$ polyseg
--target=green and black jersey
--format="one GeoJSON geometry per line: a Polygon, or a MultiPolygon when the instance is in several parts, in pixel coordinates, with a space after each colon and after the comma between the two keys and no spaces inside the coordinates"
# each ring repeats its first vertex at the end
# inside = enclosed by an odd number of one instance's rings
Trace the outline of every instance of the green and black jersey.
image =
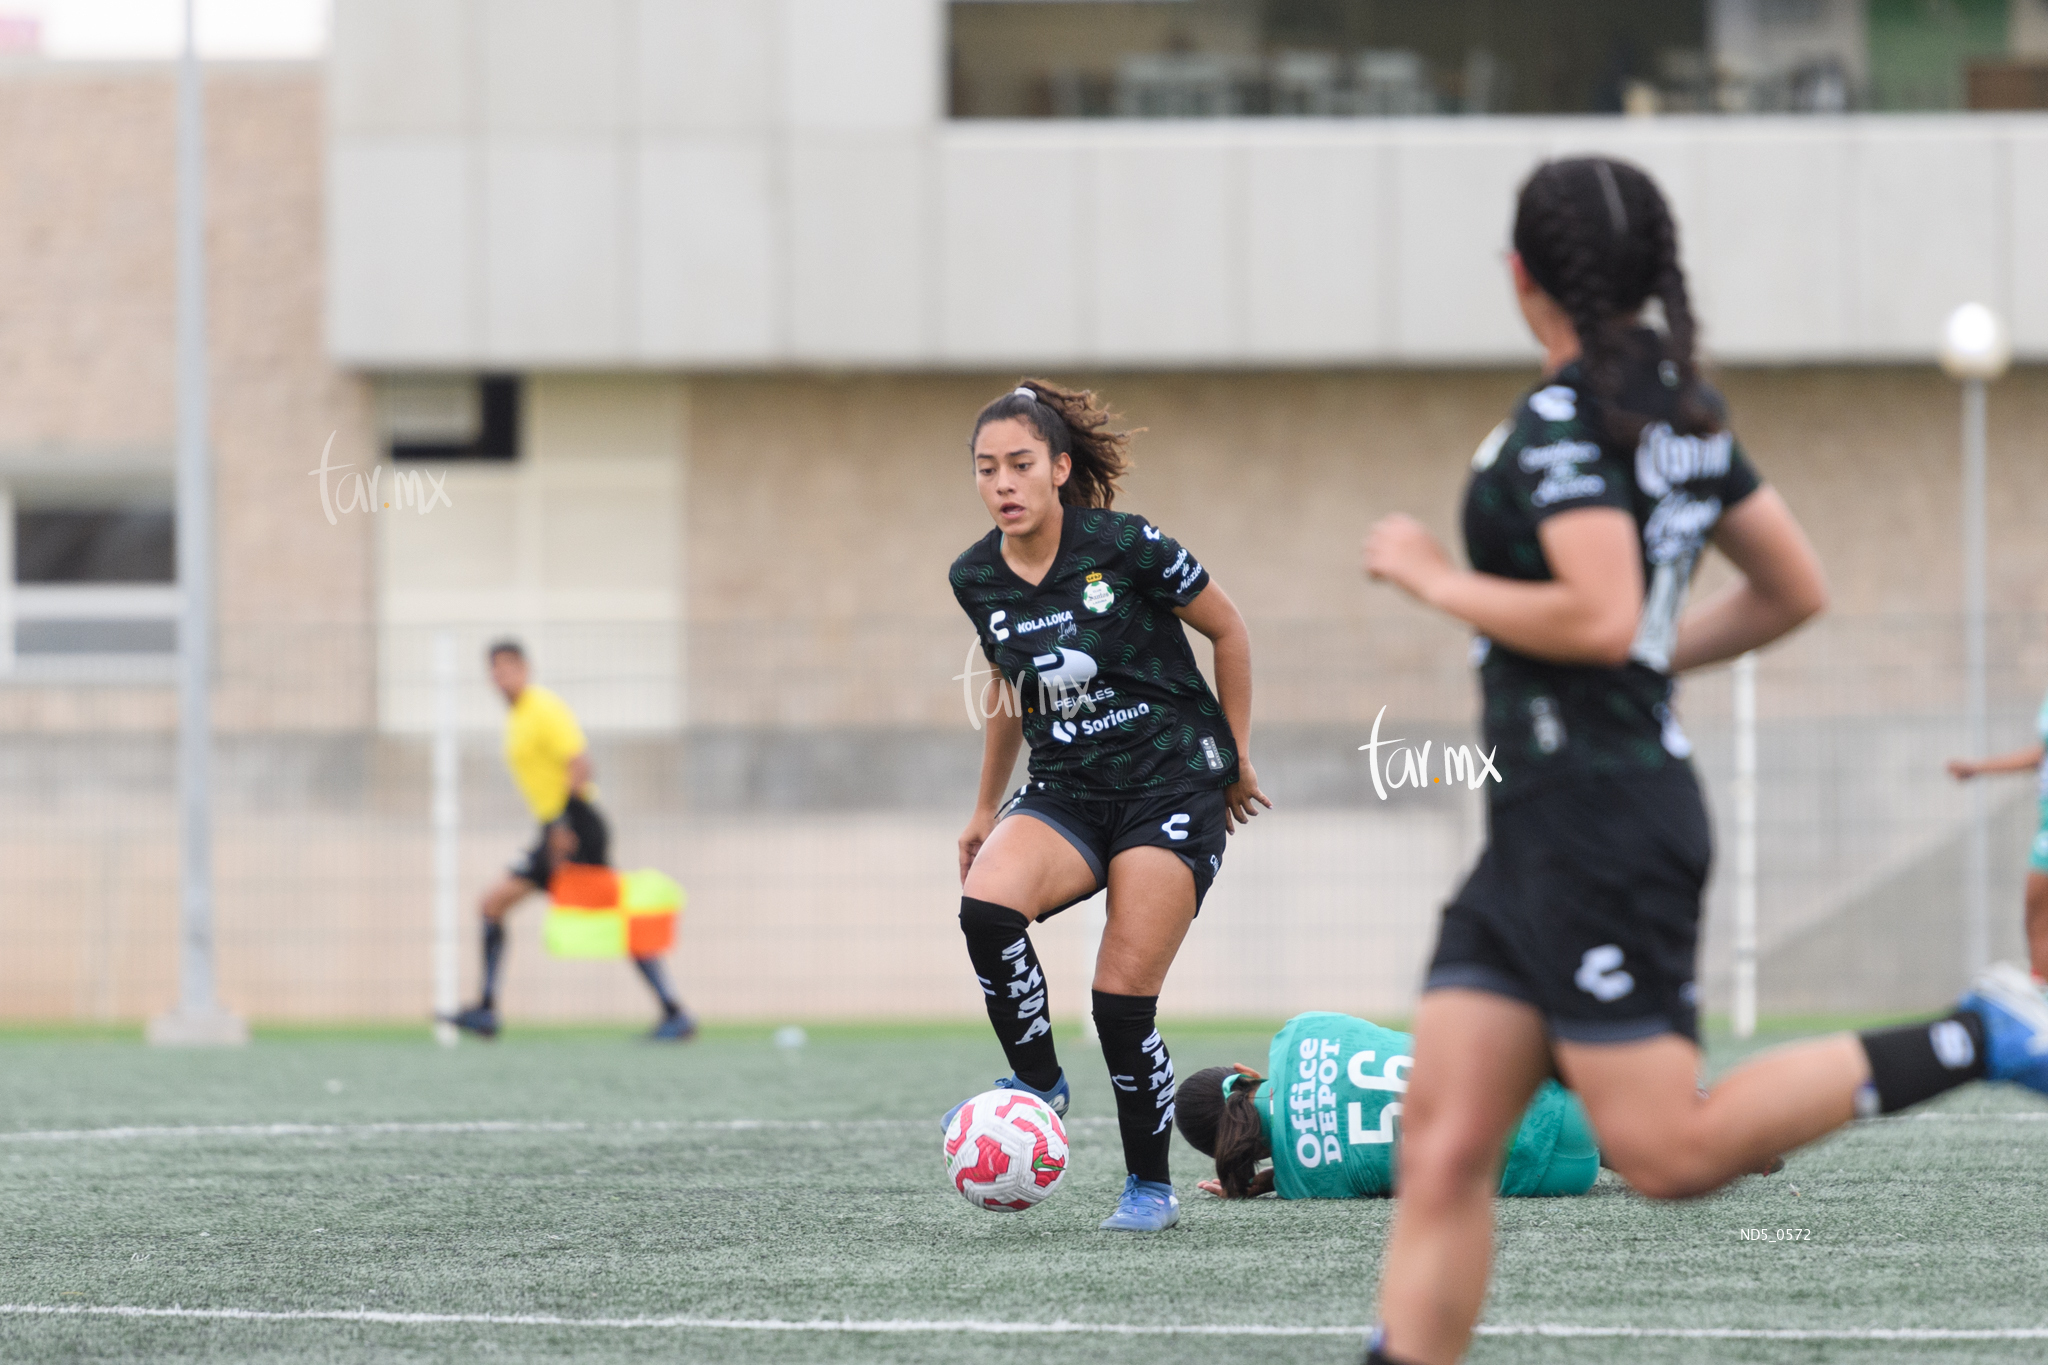
{"type": "Polygon", "coordinates": [[[1576,361],[1528,395],[1477,451],[1463,509],[1463,530],[1470,564],[1479,572],[1525,581],[1553,577],[1537,534],[1542,521],[1561,512],[1590,507],[1613,507],[1629,513],[1637,523],[1645,585],[1644,605],[1628,663],[1618,667],[1563,664],[1531,658],[1481,637],[1475,645],[1484,698],[1484,733],[1502,780],[1491,795],[1499,803],[1558,780],[1658,770],[1687,758],[1691,748],[1671,712],[1670,660],[1686,592],[1704,546],[1724,512],[1760,487],[1759,478],[1728,430],[1705,436],[1678,436],[1667,420],[1675,408],[1674,371],[1647,360],[1633,367],[1620,399],[1628,411],[1653,417],[1632,448],[1615,439],[1576,361]]]}
{"type": "Polygon", "coordinates": [[[1187,550],[1139,516],[1107,510],[1065,507],[1058,554],[1042,582],[1033,587],[1015,574],[1001,556],[1002,532],[993,530],[953,562],[950,582],[991,663],[1012,686],[988,705],[1020,707],[1032,781],[1069,796],[1099,798],[1220,788],[1237,780],[1236,745],[1222,709],[1198,667],[1176,610],[1191,603],[1208,585],[1209,574],[1187,550]]]}

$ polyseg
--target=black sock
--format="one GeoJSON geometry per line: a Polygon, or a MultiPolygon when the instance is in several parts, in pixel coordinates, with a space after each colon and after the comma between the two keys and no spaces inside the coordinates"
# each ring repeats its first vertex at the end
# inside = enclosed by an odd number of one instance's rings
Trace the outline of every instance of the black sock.
{"type": "Polygon", "coordinates": [[[1942,1019],[1898,1028],[1866,1031],[1858,1035],[1871,1065],[1871,1082],[1857,1102],[1859,1115],[1888,1114],[1916,1105],[1986,1075],[1985,1032],[1981,1018],[1973,1011],[1961,1010],[1942,1019]]]}
{"type": "Polygon", "coordinates": [[[1174,1114],[1174,1078],[1171,1060],[1155,1025],[1157,997],[1117,995],[1093,991],[1093,1012],[1103,1053],[1115,1091],[1119,1127],[1128,1171],[1145,1181],[1170,1182],[1169,1157],[1174,1114]]]}
{"type": "Polygon", "coordinates": [[[497,979],[506,941],[505,929],[501,921],[486,919],[484,924],[482,961],[483,965],[480,1006],[485,1009],[494,1008],[497,979]]]}
{"type": "Polygon", "coordinates": [[[1051,1032],[1045,982],[1028,934],[1029,922],[1020,912],[989,902],[963,896],[959,917],[972,964],[985,994],[989,1016],[1015,1075],[1025,1084],[1043,1092],[1057,1084],[1061,1073],[1051,1032]]]}
{"type": "Polygon", "coordinates": [[[660,959],[652,957],[642,958],[632,958],[636,968],[645,979],[660,1003],[665,1019],[676,1017],[681,1011],[680,1006],[668,987],[660,959]]]}

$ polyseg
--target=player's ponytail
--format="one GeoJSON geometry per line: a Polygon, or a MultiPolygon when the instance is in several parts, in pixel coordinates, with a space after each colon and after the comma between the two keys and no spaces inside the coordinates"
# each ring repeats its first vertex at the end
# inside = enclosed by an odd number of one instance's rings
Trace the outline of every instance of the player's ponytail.
{"type": "Polygon", "coordinates": [[[1591,157],[1545,162],[1532,173],[1519,192],[1513,235],[1514,248],[1534,282],[1564,309],[1579,337],[1582,370],[1615,438],[1633,444],[1650,418],[1622,408],[1624,371],[1634,365],[1653,367],[1665,385],[1676,391],[1671,426],[1683,434],[1704,434],[1719,430],[1720,416],[1701,389],[1696,356],[1697,328],[1679,256],[1677,225],[1661,192],[1647,174],[1631,164],[1607,158],[1591,157]],[[1645,307],[1654,297],[1662,311],[1664,328],[1652,354],[1641,354],[1645,338],[1638,328],[1645,307]]]}
{"type": "Polygon", "coordinates": [[[1109,429],[1116,417],[1094,391],[1069,389],[1041,379],[1024,379],[1016,388],[986,405],[977,416],[970,438],[970,451],[981,429],[993,421],[1018,417],[1046,442],[1052,454],[1067,453],[1071,462],[1070,476],[1059,492],[1063,505],[1096,508],[1111,508],[1121,479],[1129,469],[1128,445],[1133,432],[1109,429]]]}
{"type": "Polygon", "coordinates": [[[1261,1081],[1224,1067],[1210,1067],[1197,1072],[1177,1085],[1175,1097],[1176,1125],[1192,1146],[1215,1160],[1218,1179],[1227,1198],[1243,1198],[1251,1196],[1258,1163],[1269,1155],[1265,1133],[1253,1100],[1261,1081]]]}

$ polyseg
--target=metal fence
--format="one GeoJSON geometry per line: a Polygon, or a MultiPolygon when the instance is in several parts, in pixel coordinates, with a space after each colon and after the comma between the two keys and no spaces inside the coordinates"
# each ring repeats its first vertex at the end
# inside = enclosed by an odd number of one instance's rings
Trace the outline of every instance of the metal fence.
{"type": "MultiPolygon", "coordinates": [[[[969,813],[980,746],[962,703],[970,639],[951,622],[849,621],[829,630],[785,622],[728,621],[678,627],[529,627],[539,672],[584,718],[619,862],[670,871],[691,893],[674,966],[687,1002],[710,1017],[767,1019],[974,1015],[981,1005],[958,941],[954,839],[969,813]]],[[[215,852],[221,995],[255,1018],[426,1019],[433,994],[432,631],[227,627],[221,637],[215,852]]],[[[1254,622],[1260,686],[1254,757],[1279,809],[1236,837],[1162,1005],[1177,1015],[1276,1016],[1318,1007],[1399,1016],[1410,1008],[1438,909],[1484,837],[1480,797],[1443,789],[1376,793],[1358,749],[1384,706],[1383,737],[1468,743],[1475,700],[1459,633],[1421,618],[1254,622]]],[[[1913,1009],[1949,995],[1964,977],[1964,798],[1942,769],[1964,741],[1958,619],[1900,616],[1826,619],[1761,658],[1757,686],[1760,989],[1766,1012],[1913,1009]]],[[[177,989],[173,697],[130,667],[76,659],[66,681],[1,687],[0,1014],[19,1019],[138,1019],[168,1007],[177,989]]],[[[459,631],[461,961],[465,987],[474,978],[475,899],[534,834],[496,753],[499,704],[483,678],[480,626],[459,631]]],[[[504,1007],[513,1018],[611,1018],[640,1014],[646,1005],[622,964],[549,960],[540,950],[536,904],[516,915],[504,1007]]],[[[1992,747],[2024,746],[2048,671],[2048,616],[1992,620],[1992,747]]],[[[2035,807],[2032,782],[2014,777],[1994,789],[1991,900],[1996,954],[2018,953],[2019,888],[2035,807]]],[[[1730,673],[1721,668],[1685,680],[1679,702],[1722,833],[1730,829],[1730,673]]],[[[1056,1012],[1079,1015],[1097,902],[1041,928],[1056,1012]]],[[[1701,963],[1709,1008],[1726,1009],[1730,983],[1729,878],[1716,873],[1701,963]]]]}

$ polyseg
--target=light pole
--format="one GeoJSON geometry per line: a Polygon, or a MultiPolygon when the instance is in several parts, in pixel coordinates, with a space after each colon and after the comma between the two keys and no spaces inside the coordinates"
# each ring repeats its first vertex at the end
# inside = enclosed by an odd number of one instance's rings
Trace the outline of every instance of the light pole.
{"type": "Polygon", "coordinates": [[[179,71],[177,108],[176,311],[176,565],[181,601],[178,635],[180,676],[178,751],[179,826],[180,992],[176,1010],[149,1021],[148,1038],[155,1044],[238,1044],[248,1041],[246,1022],[222,1008],[216,994],[213,923],[211,788],[211,688],[213,608],[212,466],[209,443],[205,303],[203,103],[192,0],[184,0],[184,42],[179,71]]]}
{"type": "MultiPolygon", "coordinates": [[[[1939,358],[1946,373],[1963,383],[1962,436],[1962,535],[1967,753],[1982,754],[1988,745],[1986,629],[1987,599],[1986,534],[1986,384],[2002,375],[2010,362],[2010,343],[2001,320],[1986,305],[1970,303],[1958,307],[1947,319],[1939,358]]],[[[1983,782],[1969,783],[1964,895],[1966,911],[1964,967],[1971,976],[1989,963],[1989,891],[1988,810],[1983,782]]]]}

